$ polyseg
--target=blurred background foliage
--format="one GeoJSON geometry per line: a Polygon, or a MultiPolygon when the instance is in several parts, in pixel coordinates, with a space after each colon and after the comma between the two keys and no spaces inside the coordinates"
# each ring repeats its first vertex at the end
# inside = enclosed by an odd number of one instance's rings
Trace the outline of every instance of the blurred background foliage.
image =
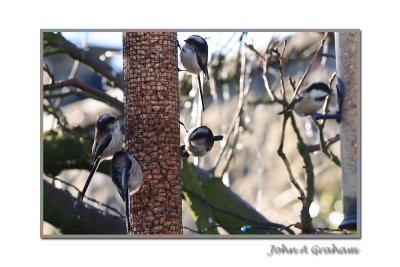
{"type": "MultiPolygon", "coordinates": [[[[217,167],[214,162],[224,143],[216,143],[208,155],[200,159],[189,159],[183,170],[183,215],[184,235],[196,235],[195,230],[210,234],[244,234],[240,229],[244,225],[252,225],[272,222],[286,226],[300,222],[301,203],[298,199],[298,193],[290,182],[284,165],[277,152],[280,140],[282,117],[277,115],[283,106],[272,102],[266,90],[263,75],[263,61],[256,51],[265,56],[268,47],[282,48],[282,40],[288,40],[284,57],[284,68],[285,82],[290,77],[298,81],[308,65],[324,34],[317,32],[278,33],[266,32],[202,32],[198,33],[178,32],[178,40],[182,45],[184,40],[193,33],[205,37],[209,45],[209,62],[210,82],[204,82],[205,111],[200,118],[198,114],[197,81],[185,72],[179,72],[181,120],[189,129],[199,123],[209,126],[215,134],[226,134],[237,109],[242,66],[244,68],[249,85],[249,92],[241,113],[236,142],[227,144],[233,152],[223,160],[230,158],[225,170],[217,167]],[[209,227],[218,224],[223,227],[209,227]]],[[[123,102],[123,91],[121,87],[122,67],[122,32],[65,32],[61,33],[43,32],[43,39],[43,131],[43,160],[44,180],[59,189],[69,192],[72,198],[77,197],[77,191],[69,185],[50,178],[57,177],[81,189],[90,169],[90,156],[94,133],[94,125],[99,115],[107,112],[119,116],[122,124],[122,109],[108,98],[123,102]],[[79,88],[73,83],[62,86],[57,82],[74,79],[84,84],[86,88],[79,88]]],[[[315,227],[337,228],[343,217],[340,174],[340,169],[319,150],[311,154],[315,177],[315,198],[309,210],[315,227]]],[[[114,207],[124,215],[124,206],[109,177],[109,162],[102,163],[86,194],[105,205],[84,200],[101,212],[117,215],[108,207],[114,207]]],[[[302,88],[316,81],[328,82],[329,78],[335,70],[334,34],[329,32],[329,37],[303,84],[302,88]]],[[[294,175],[302,187],[306,187],[304,164],[297,150],[297,138],[292,129],[288,126],[284,150],[291,164],[294,175]]],[[[318,130],[309,117],[299,117],[295,115],[297,124],[307,145],[319,144],[318,130]]],[[[278,57],[270,56],[267,76],[273,92],[280,97],[278,57]]],[[[62,230],[60,225],[50,225],[48,217],[44,216],[43,233],[53,235],[70,233],[62,230]]],[[[323,132],[328,140],[340,132],[335,121],[327,121],[323,132]]],[[[247,232],[251,234],[276,234],[282,232],[272,228],[247,232]]],[[[340,140],[329,148],[340,157],[340,140]]],[[[331,110],[336,110],[336,100],[334,96],[330,102],[331,110]]],[[[293,92],[287,81],[286,87],[289,100],[293,92]]],[[[300,233],[301,229],[291,228],[294,232],[285,233],[300,233]]],[[[185,133],[183,127],[181,133],[181,141],[185,133]]]]}

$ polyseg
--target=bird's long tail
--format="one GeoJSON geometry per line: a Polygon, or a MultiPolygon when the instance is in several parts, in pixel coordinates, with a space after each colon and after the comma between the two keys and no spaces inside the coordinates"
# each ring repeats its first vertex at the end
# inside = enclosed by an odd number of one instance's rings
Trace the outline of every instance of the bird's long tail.
{"type": "Polygon", "coordinates": [[[126,214],[126,218],[127,234],[129,234],[131,229],[130,214],[130,189],[128,185],[126,185],[125,196],[125,202],[126,214]]]}
{"type": "Polygon", "coordinates": [[[223,136],[219,135],[215,136],[213,138],[214,141],[219,141],[223,139],[223,136]]]}
{"type": "Polygon", "coordinates": [[[203,112],[205,110],[203,100],[202,87],[201,82],[201,78],[199,73],[198,76],[198,82],[200,95],[202,107],[203,112]]]}
{"type": "Polygon", "coordinates": [[[204,71],[203,69],[205,77],[208,81],[209,80],[209,76],[207,67],[205,67],[204,71]]]}
{"type": "Polygon", "coordinates": [[[100,163],[101,159],[99,156],[95,161],[93,166],[89,175],[82,191],[79,197],[79,201],[82,201],[85,194],[93,176],[97,169],[100,163]]]}

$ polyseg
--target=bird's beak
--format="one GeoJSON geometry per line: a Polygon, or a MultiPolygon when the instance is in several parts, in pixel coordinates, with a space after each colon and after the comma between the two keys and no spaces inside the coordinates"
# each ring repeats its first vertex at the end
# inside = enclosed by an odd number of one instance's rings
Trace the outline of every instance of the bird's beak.
{"type": "Polygon", "coordinates": [[[185,39],[184,41],[186,44],[187,40],[187,39],[185,39]]]}

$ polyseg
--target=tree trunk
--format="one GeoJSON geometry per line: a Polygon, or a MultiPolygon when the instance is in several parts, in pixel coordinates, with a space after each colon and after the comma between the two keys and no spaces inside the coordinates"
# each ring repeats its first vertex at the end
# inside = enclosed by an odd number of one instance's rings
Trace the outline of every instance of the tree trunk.
{"type": "Polygon", "coordinates": [[[344,95],[342,109],[341,132],[340,131],[341,145],[342,175],[344,210],[345,217],[339,228],[346,229],[356,230],[359,223],[360,215],[359,203],[360,173],[360,156],[359,152],[360,144],[360,87],[360,31],[354,31],[352,32],[340,32],[335,34],[336,53],[337,63],[338,85],[342,88],[344,95]]]}
{"type": "MultiPolygon", "coordinates": [[[[60,230],[62,234],[67,235],[81,235],[79,234],[91,235],[126,234],[124,219],[118,217],[99,209],[98,209],[91,205],[83,202],[76,204],[77,198],[73,196],[67,191],[55,187],[43,178],[43,220],[51,224],[60,230]]],[[[43,231],[43,227],[40,235],[44,238],[43,231]]]]}
{"type": "Polygon", "coordinates": [[[181,161],[179,151],[180,140],[179,129],[179,102],[177,54],[177,37],[175,32],[126,32],[123,37],[125,104],[124,108],[126,133],[125,140],[128,151],[136,158],[143,170],[144,176],[144,182],[139,192],[131,198],[132,228],[130,234],[182,234],[182,212],[181,161]]]}

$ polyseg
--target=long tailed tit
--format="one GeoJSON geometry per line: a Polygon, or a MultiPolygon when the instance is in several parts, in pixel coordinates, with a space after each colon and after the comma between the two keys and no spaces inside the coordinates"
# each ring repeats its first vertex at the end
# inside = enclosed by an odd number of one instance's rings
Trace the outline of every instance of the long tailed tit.
{"type": "Polygon", "coordinates": [[[312,84],[307,88],[301,91],[297,94],[295,98],[283,111],[277,114],[282,114],[286,112],[290,109],[294,110],[298,115],[303,116],[311,115],[315,113],[323,107],[326,97],[330,95],[331,93],[330,89],[329,89],[328,85],[322,82],[318,82],[312,84]]]}
{"type": "Polygon", "coordinates": [[[198,76],[199,89],[202,105],[203,110],[204,112],[204,107],[200,74],[202,71],[207,80],[209,80],[209,76],[207,67],[208,55],[208,47],[207,43],[205,39],[197,35],[193,35],[183,41],[186,41],[180,53],[180,59],[182,64],[187,71],[198,76]]]}
{"type": "Polygon", "coordinates": [[[189,130],[185,137],[184,141],[185,145],[181,146],[181,154],[183,158],[185,155],[187,160],[187,154],[197,157],[200,157],[205,155],[208,151],[210,151],[213,146],[215,141],[219,141],[223,139],[223,136],[220,135],[214,136],[212,132],[207,126],[201,126],[196,128],[189,130]],[[187,153],[186,155],[185,150],[187,153]]]}
{"type": "Polygon", "coordinates": [[[91,161],[93,164],[93,166],[85,184],[81,194],[79,197],[79,201],[83,201],[82,200],[90,183],[92,178],[98,167],[101,161],[109,159],[118,151],[122,148],[123,140],[123,136],[118,119],[114,116],[110,114],[102,114],[98,119],[96,124],[94,142],[92,149],[92,156],[91,161]]]}
{"type": "Polygon", "coordinates": [[[124,151],[119,151],[114,154],[111,164],[111,176],[113,181],[117,188],[118,192],[125,203],[126,212],[127,232],[131,229],[130,212],[130,196],[136,193],[140,188],[142,184],[143,180],[143,173],[141,168],[137,161],[128,152],[124,151]]]}

